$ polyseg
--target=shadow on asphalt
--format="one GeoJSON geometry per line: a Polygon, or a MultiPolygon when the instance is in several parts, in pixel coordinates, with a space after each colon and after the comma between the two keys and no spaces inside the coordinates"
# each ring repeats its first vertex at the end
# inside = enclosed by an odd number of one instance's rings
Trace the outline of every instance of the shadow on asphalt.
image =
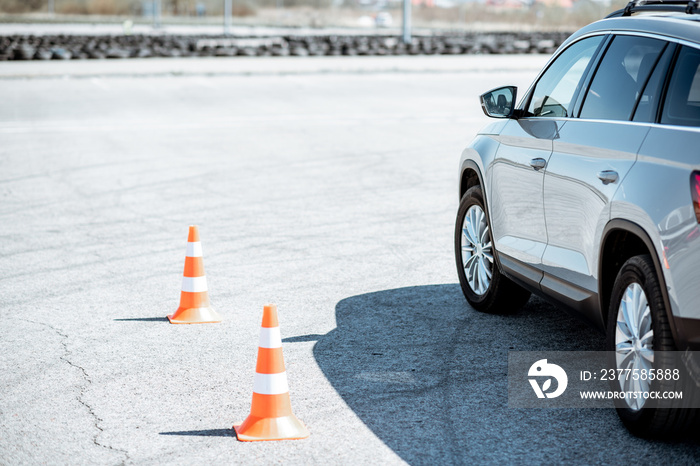
{"type": "Polygon", "coordinates": [[[320,339],[323,335],[317,334],[309,334],[307,335],[303,335],[301,336],[284,338],[282,341],[291,343],[302,342],[316,341],[320,339]]]}
{"type": "Polygon", "coordinates": [[[233,428],[226,429],[216,429],[206,430],[184,431],[165,432],[161,432],[160,435],[190,436],[220,437],[236,437],[235,432],[233,428]]]}
{"type": "Polygon", "coordinates": [[[484,462],[600,461],[604,463],[628,459],[692,461],[700,452],[698,443],[668,444],[645,441],[631,436],[622,425],[613,409],[515,409],[507,407],[507,355],[509,350],[530,351],[592,351],[604,348],[604,336],[584,323],[538,298],[532,298],[526,307],[514,315],[502,316],[479,313],[468,306],[457,283],[395,289],[354,296],[340,301],[336,306],[337,328],[325,335],[310,335],[287,338],[287,342],[319,340],[312,351],[322,371],[347,404],[379,438],[409,464],[484,462]]]}
{"type": "Polygon", "coordinates": [[[144,322],[158,322],[162,321],[165,322],[169,322],[167,318],[168,317],[153,317],[149,318],[130,318],[114,319],[114,321],[125,321],[144,322]]]}

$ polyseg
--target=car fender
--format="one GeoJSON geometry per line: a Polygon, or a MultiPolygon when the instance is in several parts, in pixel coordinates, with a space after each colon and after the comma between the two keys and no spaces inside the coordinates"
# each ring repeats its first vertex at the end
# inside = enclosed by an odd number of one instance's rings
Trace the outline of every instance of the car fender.
{"type": "MultiPolygon", "coordinates": [[[[489,187],[488,173],[486,168],[492,162],[500,143],[495,138],[485,135],[478,135],[470,145],[462,152],[460,160],[459,181],[459,192],[460,201],[463,194],[467,190],[466,186],[462,186],[464,174],[466,170],[470,169],[474,171],[478,177],[482,192],[487,218],[490,226],[492,225],[491,218],[491,211],[489,203],[489,187]]],[[[499,270],[503,271],[497,252],[494,247],[494,257],[499,270]]]]}
{"type": "MultiPolygon", "coordinates": [[[[663,244],[659,234],[650,218],[643,219],[643,211],[635,206],[627,206],[627,209],[639,210],[634,221],[622,218],[613,218],[605,226],[600,244],[599,259],[603,257],[603,250],[609,235],[616,231],[622,230],[633,234],[641,239],[650,253],[660,285],[668,320],[674,340],[682,347],[686,339],[680,334],[675,321],[673,313],[674,308],[671,304],[671,296],[669,292],[668,280],[671,279],[670,274],[666,274],[663,259],[663,244]]],[[[599,260],[598,280],[599,296],[602,311],[607,312],[607,309],[603,309],[603,282],[601,278],[603,273],[603,261],[599,260]]],[[[616,206],[613,211],[619,210],[620,206],[616,206]]]]}
{"type": "Polygon", "coordinates": [[[462,185],[462,178],[465,170],[471,168],[475,170],[479,178],[483,193],[486,199],[490,193],[489,187],[490,183],[489,173],[488,169],[493,161],[500,144],[495,135],[478,134],[472,142],[462,153],[460,160],[459,183],[459,193],[460,197],[466,189],[462,185]]]}

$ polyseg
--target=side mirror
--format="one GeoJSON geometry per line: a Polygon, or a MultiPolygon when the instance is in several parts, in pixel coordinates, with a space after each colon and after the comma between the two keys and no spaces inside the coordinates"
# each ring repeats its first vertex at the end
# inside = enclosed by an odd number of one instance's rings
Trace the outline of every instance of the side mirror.
{"type": "Polygon", "coordinates": [[[507,87],[496,88],[480,96],[480,100],[483,112],[489,117],[496,118],[510,118],[514,116],[515,101],[517,94],[517,87],[513,86],[505,86],[507,87]]]}

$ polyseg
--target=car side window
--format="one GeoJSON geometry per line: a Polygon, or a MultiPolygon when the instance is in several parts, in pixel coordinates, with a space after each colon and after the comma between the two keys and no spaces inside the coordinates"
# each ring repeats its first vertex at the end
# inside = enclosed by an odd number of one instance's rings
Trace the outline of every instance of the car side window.
{"type": "Polygon", "coordinates": [[[670,79],[661,117],[661,123],[686,126],[700,126],[700,50],[689,47],[683,46],[680,51],[670,79]]]}
{"type": "Polygon", "coordinates": [[[640,122],[656,122],[657,110],[663,90],[663,85],[666,79],[668,73],[668,69],[673,58],[676,47],[675,44],[668,44],[656,65],[638,101],[636,109],[634,113],[633,121],[640,122]]]}
{"type": "Polygon", "coordinates": [[[632,115],[635,105],[653,69],[666,45],[666,41],[650,38],[625,35],[615,37],[601,60],[588,90],[579,116],[582,118],[616,120],[629,120],[632,115]]]}
{"type": "Polygon", "coordinates": [[[573,99],[576,94],[588,65],[605,36],[594,36],[582,40],[575,43],[562,52],[541,77],[533,90],[526,112],[526,116],[547,117],[569,117],[573,108],[573,99]]]}

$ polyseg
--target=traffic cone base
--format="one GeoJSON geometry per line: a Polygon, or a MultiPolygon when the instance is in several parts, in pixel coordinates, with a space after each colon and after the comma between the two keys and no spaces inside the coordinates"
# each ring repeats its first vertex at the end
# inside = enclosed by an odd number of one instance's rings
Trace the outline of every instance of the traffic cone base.
{"type": "Polygon", "coordinates": [[[207,308],[190,308],[188,309],[180,308],[173,314],[167,316],[171,324],[184,324],[207,323],[218,323],[222,322],[221,316],[208,306],[207,308]]]}
{"type": "Polygon", "coordinates": [[[308,430],[304,424],[292,414],[290,416],[275,418],[262,418],[250,416],[241,424],[233,426],[239,441],[261,441],[284,440],[294,440],[307,438],[310,434],[308,430]]]}

